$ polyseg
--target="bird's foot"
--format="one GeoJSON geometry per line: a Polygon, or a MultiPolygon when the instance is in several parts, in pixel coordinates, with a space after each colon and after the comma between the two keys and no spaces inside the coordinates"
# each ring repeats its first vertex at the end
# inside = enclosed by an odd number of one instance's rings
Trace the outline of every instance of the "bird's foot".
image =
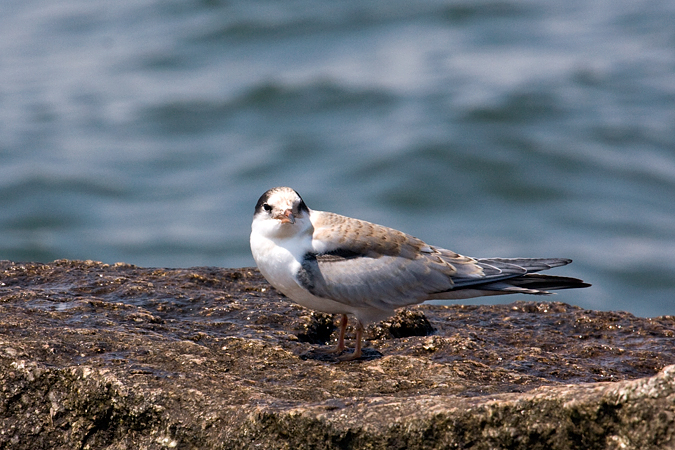
{"type": "Polygon", "coordinates": [[[368,361],[378,359],[384,356],[380,352],[373,348],[368,347],[362,349],[361,353],[352,352],[343,354],[337,357],[337,360],[340,362],[357,361],[355,360],[364,361],[368,361]]]}
{"type": "Polygon", "coordinates": [[[310,359],[331,362],[338,360],[340,355],[344,352],[344,348],[340,349],[335,347],[325,348],[317,348],[315,347],[304,353],[300,355],[302,359],[310,359]]]}
{"type": "Polygon", "coordinates": [[[327,348],[312,348],[311,352],[313,353],[327,355],[341,355],[345,350],[343,347],[342,349],[335,347],[331,347],[327,348]]]}
{"type": "Polygon", "coordinates": [[[363,357],[361,350],[357,351],[356,350],[352,352],[347,354],[340,354],[337,359],[343,362],[357,360],[363,357]]]}
{"type": "Polygon", "coordinates": [[[337,363],[342,362],[354,361],[356,360],[365,361],[377,359],[382,357],[382,354],[378,351],[372,348],[364,348],[360,354],[355,354],[355,352],[350,349],[345,350],[342,352],[336,352],[335,347],[328,349],[314,348],[300,355],[300,358],[304,360],[312,360],[337,363]]]}

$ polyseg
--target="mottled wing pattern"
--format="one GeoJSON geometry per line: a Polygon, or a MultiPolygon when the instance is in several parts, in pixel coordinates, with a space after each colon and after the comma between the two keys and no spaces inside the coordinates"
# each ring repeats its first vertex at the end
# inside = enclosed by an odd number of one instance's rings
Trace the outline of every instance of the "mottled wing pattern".
{"type": "Polygon", "coordinates": [[[481,279],[484,270],[472,259],[447,250],[440,251],[418,239],[394,229],[326,212],[312,212],[314,227],[314,245],[315,253],[307,255],[300,278],[301,283],[315,295],[332,299],[355,306],[366,305],[387,309],[424,301],[430,293],[447,291],[454,287],[453,278],[481,279]]]}
{"type": "Polygon", "coordinates": [[[452,292],[462,289],[472,289],[491,293],[549,293],[537,289],[544,288],[557,289],[572,287],[569,282],[580,280],[544,275],[529,274],[567,264],[572,260],[564,259],[491,258],[477,259],[463,256],[449,250],[433,247],[414,237],[390,228],[331,213],[312,211],[314,230],[313,253],[307,254],[301,271],[298,276],[301,283],[316,296],[328,298],[356,307],[366,305],[381,309],[395,308],[435,298],[452,298],[452,292]],[[550,281],[554,279],[559,280],[560,287],[550,281]]]}

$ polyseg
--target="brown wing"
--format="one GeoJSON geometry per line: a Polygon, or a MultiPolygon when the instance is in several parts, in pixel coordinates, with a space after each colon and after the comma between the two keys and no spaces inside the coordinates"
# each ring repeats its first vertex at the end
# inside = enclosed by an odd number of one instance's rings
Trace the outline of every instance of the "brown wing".
{"type": "Polygon", "coordinates": [[[430,293],[453,290],[455,277],[481,279],[484,270],[474,260],[447,250],[439,250],[408,234],[383,226],[326,212],[311,212],[314,225],[314,253],[307,255],[299,279],[314,295],[332,299],[355,306],[364,305],[388,309],[424,301],[430,293]]]}
{"type": "Polygon", "coordinates": [[[451,298],[464,298],[473,296],[514,293],[547,294],[535,288],[545,286],[555,289],[586,286],[579,280],[548,276],[553,282],[542,283],[543,279],[539,275],[536,283],[528,277],[534,277],[530,273],[568,264],[571,260],[559,258],[492,258],[478,259],[464,256],[448,250],[431,246],[419,239],[399,231],[379,225],[330,213],[312,211],[312,219],[315,228],[313,245],[315,252],[307,254],[298,277],[299,281],[315,295],[355,306],[370,306],[381,309],[389,309],[422,302],[429,299],[451,298]],[[574,280],[576,284],[572,287],[567,280],[574,280]]]}

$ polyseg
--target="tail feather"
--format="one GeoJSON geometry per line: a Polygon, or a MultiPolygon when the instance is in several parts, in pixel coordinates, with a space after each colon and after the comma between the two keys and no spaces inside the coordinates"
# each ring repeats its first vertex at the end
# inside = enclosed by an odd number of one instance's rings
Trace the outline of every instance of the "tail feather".
{"type": "Polygon", "coordinates": [[[565,258],[479,258],[468,261],[475,267],[477,265],[481,271],[480,277],[473,272],[469,272],[453,277],[453,288],[445,291],[430,293],[425,300],[448,299],[461,299],[474,297],[520,293],[538,295],[550,295],[552,290],[584,288],[592,285],[576,278],[535,273],[541,271],[569,264],[573,260],[565,258]]]}
{"type": "Polygon", "coordinates": [[[592,285],[576,278],[550,275],[536,274],[527,274],[522,276],[511,278],[498,282],[485,284],[480,288],[491,291],[504,291],[504,293],[523,293],[539,295],[547,295],[551,294],[550,290],[555,290],[579,288],[584,288],[592,285]]]}

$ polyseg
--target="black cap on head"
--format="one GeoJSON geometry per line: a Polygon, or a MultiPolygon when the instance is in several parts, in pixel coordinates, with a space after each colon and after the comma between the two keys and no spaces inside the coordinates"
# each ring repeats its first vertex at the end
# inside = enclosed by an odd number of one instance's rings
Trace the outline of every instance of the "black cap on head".
{"type": "Polygon", "coordinates": [[[298,205],[298,212],[302,211],[308,214],[309,210],[304,201],[301,197],[296,191],[291,188],[287,187],[275,187],[267,191],[259,198],[255,208],[254,215],[262,211],[263,211],[264,207],[268,202],[271,196],[276,193],[285,191],[289,193],[293,193],[300,199],[300,203],[298,205]]]}

